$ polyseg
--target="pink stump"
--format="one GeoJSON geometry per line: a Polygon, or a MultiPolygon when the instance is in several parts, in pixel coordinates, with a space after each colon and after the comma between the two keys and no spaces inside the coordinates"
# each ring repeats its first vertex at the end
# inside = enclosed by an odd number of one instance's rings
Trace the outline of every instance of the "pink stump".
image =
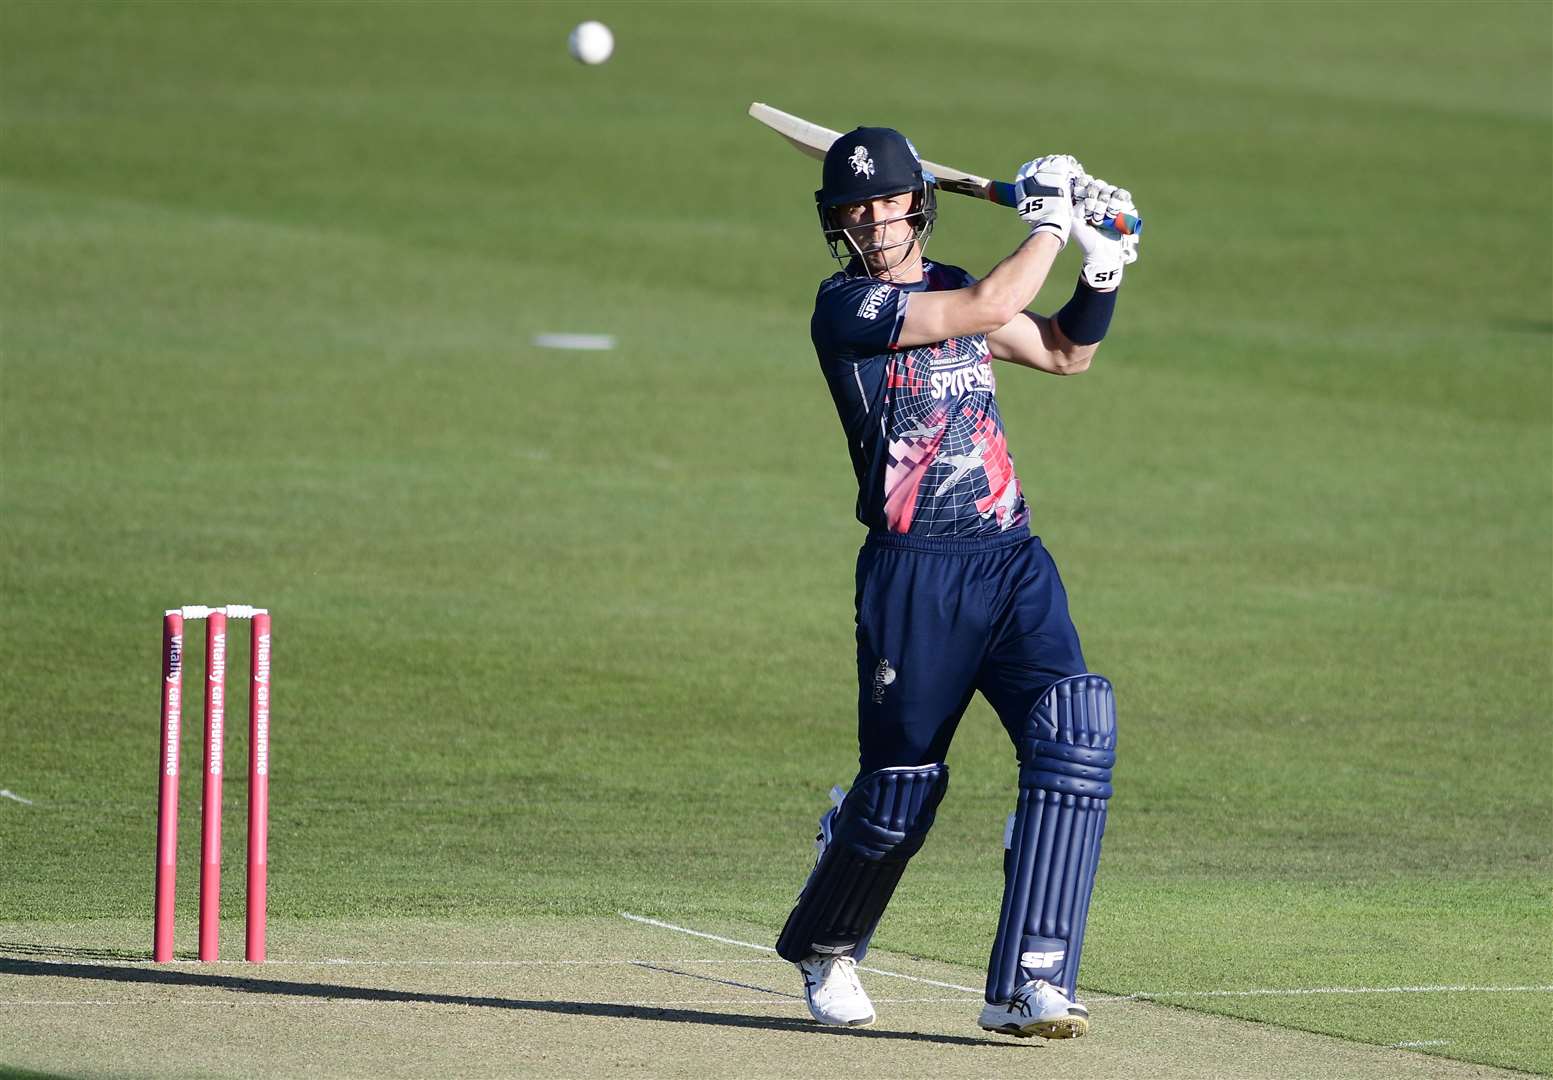
{"type": "Polygon", "coordinates": [[[226,613],[212,610],[207,617],[203,816],[199,918],[199,959],[205,963],[219,958],[222,782],[222,751],[224,730],[227,621],[226,613]]]}
{"type": "Polygon", "coordinates": [[[270,704],[271,700],[271,620],[269,614],[257,613],[252,618],[251,651],[250,737],[246,915],[246,960],[252,963],[265,962],[267,897],[267,850],[270,704]]]}
{"type": "Polygon", "coordinates": [[[159,791],[154,908],[153,956],[158,963],[173,960],[178,827],[179,744],[181,734],[183,622],[181,612],[167,612],[164,617],[162,668],[161,738],[158,757],[159,791]]]}

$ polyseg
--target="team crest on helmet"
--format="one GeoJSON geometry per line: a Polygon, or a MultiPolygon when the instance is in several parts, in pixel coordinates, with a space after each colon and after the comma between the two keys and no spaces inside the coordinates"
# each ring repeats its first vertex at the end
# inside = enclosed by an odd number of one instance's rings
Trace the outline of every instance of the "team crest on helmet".
{"type": "Polygon", "coordinates": [[[854,175],[872,177],[875,171],[875,166],[865,146],[857,145],[848,161],[854,171],[854,175]]]}

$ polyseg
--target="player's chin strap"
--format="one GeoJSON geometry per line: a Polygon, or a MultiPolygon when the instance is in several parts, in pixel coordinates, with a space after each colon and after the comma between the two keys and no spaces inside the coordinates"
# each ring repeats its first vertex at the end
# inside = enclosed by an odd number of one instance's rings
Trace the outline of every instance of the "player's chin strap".
{"type": "Polygon", "coordinates": [[[858,778],[851,791],[821,818],[818,860],[777,942],[777,953],[794,964],[815,953],[849,955],[860,960],[910,858],[922,847],[948,783],[947,765],[934,764],[925,766],[885,768],[858,778]]]}
{"type": "Polygon", "coordinates": [[[997,937],[992,951],[985,997],[990,1002],[1009,1002],[1016,988],[1031,979],[1042,979],[1074,997],[1088,908],[1100,852],[1116,744],[1115,706],[1112,685],[1100,675],[1086,674],[1059,680],[1043,695],[1028,719],[1026,733],[1015,742],[1021,767],[1019,801],[1005,837],[1005,889],[997,937]]]}
{"type": "Polygon", "coordinates": [[[930,176],[925,177],[920,189],[914,194],[913,208],[899,219],[862,226],[844,227],[830,219],[833,209],[821,208],[820,215],[823,233],[834,258],[851,277],[855,265],[860,275],[889,280],[889,275],[911,260],[912,245],[920,245],[920,255],[925,259],[925,249],[936,222],[936,184],[930,176]],[[866,248],[852,236],[851,229],[869,230],[900,220],[916,219],[912,222],[912,239],[882,246],[866,248]],[[900,258],[876,274],[868,270],[865,255],[898,249],[904,249],[900,258]]]}
{"type": "Polygon", "coordinates": [[[834,251],[832,252],[844,267],[860,266],[862,274],[886,281],[890,281],[895,271],[911,263],[914,257],[925,258],[925,248],[932,231],[933,223],[931,219],[924,220],[921,214],[914,213],[905,216],[919,219],[913,223],[913,233],[910,239],[882,246],[865,248],[852,234],[852,230],[845,226],[838,229],[851,255],[849,259],[834,251]],[[866,255],[898,251],[900,256],[877,271],[869,270],[866,255]]]}

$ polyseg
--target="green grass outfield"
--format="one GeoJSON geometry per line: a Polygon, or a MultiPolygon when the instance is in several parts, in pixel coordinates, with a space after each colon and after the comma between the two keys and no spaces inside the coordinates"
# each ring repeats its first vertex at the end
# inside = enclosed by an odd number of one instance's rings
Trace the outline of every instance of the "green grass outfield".
{"type": "MultiPolygon", "coordinates": [[[[1553,307],[1553,9],[1545,4],[929,6],[75,4],[0,4],[0,790],[0,855],[0,950],[93,949],[132,963],[150,947],[159,612],[169,604],[241,600],[271,607],[276,639],[271,899],[277,956],[372,925],[512,926],[542,936],[635,914],[769,942],[802,880],[826,789],[853,772],[852,473],[806,330],[815,283],[831,270],[811,209],[819,169],[743,115],[757,98],[829,125],[895,124],[931,158],[1006,177],[1028,156],[1064,150],[1134,191],[1149,230],[1094,369],[1072,380],[1001,368],[1000,401],[1038,529],[1062,566],[1090,663],[1118,686],[1122,751],[1082,982],[1092,995],[1160,994],[1179,1007],[1490,1065],[1553,1074],[1553,307]],[[565,55],[566,30],[591,16],[615,27],[617,58],[587,70],[565,55]],[[615,352],[564,354],[530,346],[540,331],[613,332],[615,352]],[[1447,987],[1457,992],[1246,993],[1447,987]]],[[[881,950],[975,973],[994,930],[1013,756],[989,709],[977,703],[952,749],[953,788],[876,939],[881,950]]],[[[983,272],[1020,238],[1008,212],[946,196],[930,254],[983,272]]],[[[41,1059],[10,1018],[0,1026],[0,1063],[50,1073],[97,1072],[85,1036],[41,1059]]],[[[240,912],[244,738],[231,724],[226,911],[240,912]]],[[[192,949],[198,839],[197,783],[184,781],[180,949],[192,949]]],[[[39,997],[19,963],[0,967],[0,1001],[39,997]]],[[[1070,253],[1036,306],[1059,307],[1077,270],[1070,253]]],[[[1202,1073],[1252,1075],[1229,1038],[1202,1073]]],[[[317,1050],[323,1071],[348,1072],[349,1032],[317,1050]]],[[[1045,1071],[1087,1060],[1084,1040],[1040,1053],[1045,1071]]],[[[944,1070],[995,1071],[971,1046],[944,1070]]],[[[970,1005],[950,1029],[978,1042],[970,1005]]],[[[228,1067],[189,1058],[161,1074],[228,1067]]]]}

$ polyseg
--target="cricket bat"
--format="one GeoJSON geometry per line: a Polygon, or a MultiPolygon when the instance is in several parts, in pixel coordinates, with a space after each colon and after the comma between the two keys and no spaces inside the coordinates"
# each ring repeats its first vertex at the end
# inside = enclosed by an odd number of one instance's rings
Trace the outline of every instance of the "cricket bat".
{"type": "MultiPolygon", "coordinates": [[[[799,151],[821,161],[840,133],[759,102],[750,105],[748,114],[781,135],[799,151]]],[[[1018,197],[1013,184],[993,180],[924,159],[922,166],[935,177],[939,190],[979,198],[1010,208],[1017,207],[1018,197]]],[[[1104,226],[1121,235],[1138,235],[1144,226],[1142,220],[1134,215],[1118,214],[1104,226]]]]}

